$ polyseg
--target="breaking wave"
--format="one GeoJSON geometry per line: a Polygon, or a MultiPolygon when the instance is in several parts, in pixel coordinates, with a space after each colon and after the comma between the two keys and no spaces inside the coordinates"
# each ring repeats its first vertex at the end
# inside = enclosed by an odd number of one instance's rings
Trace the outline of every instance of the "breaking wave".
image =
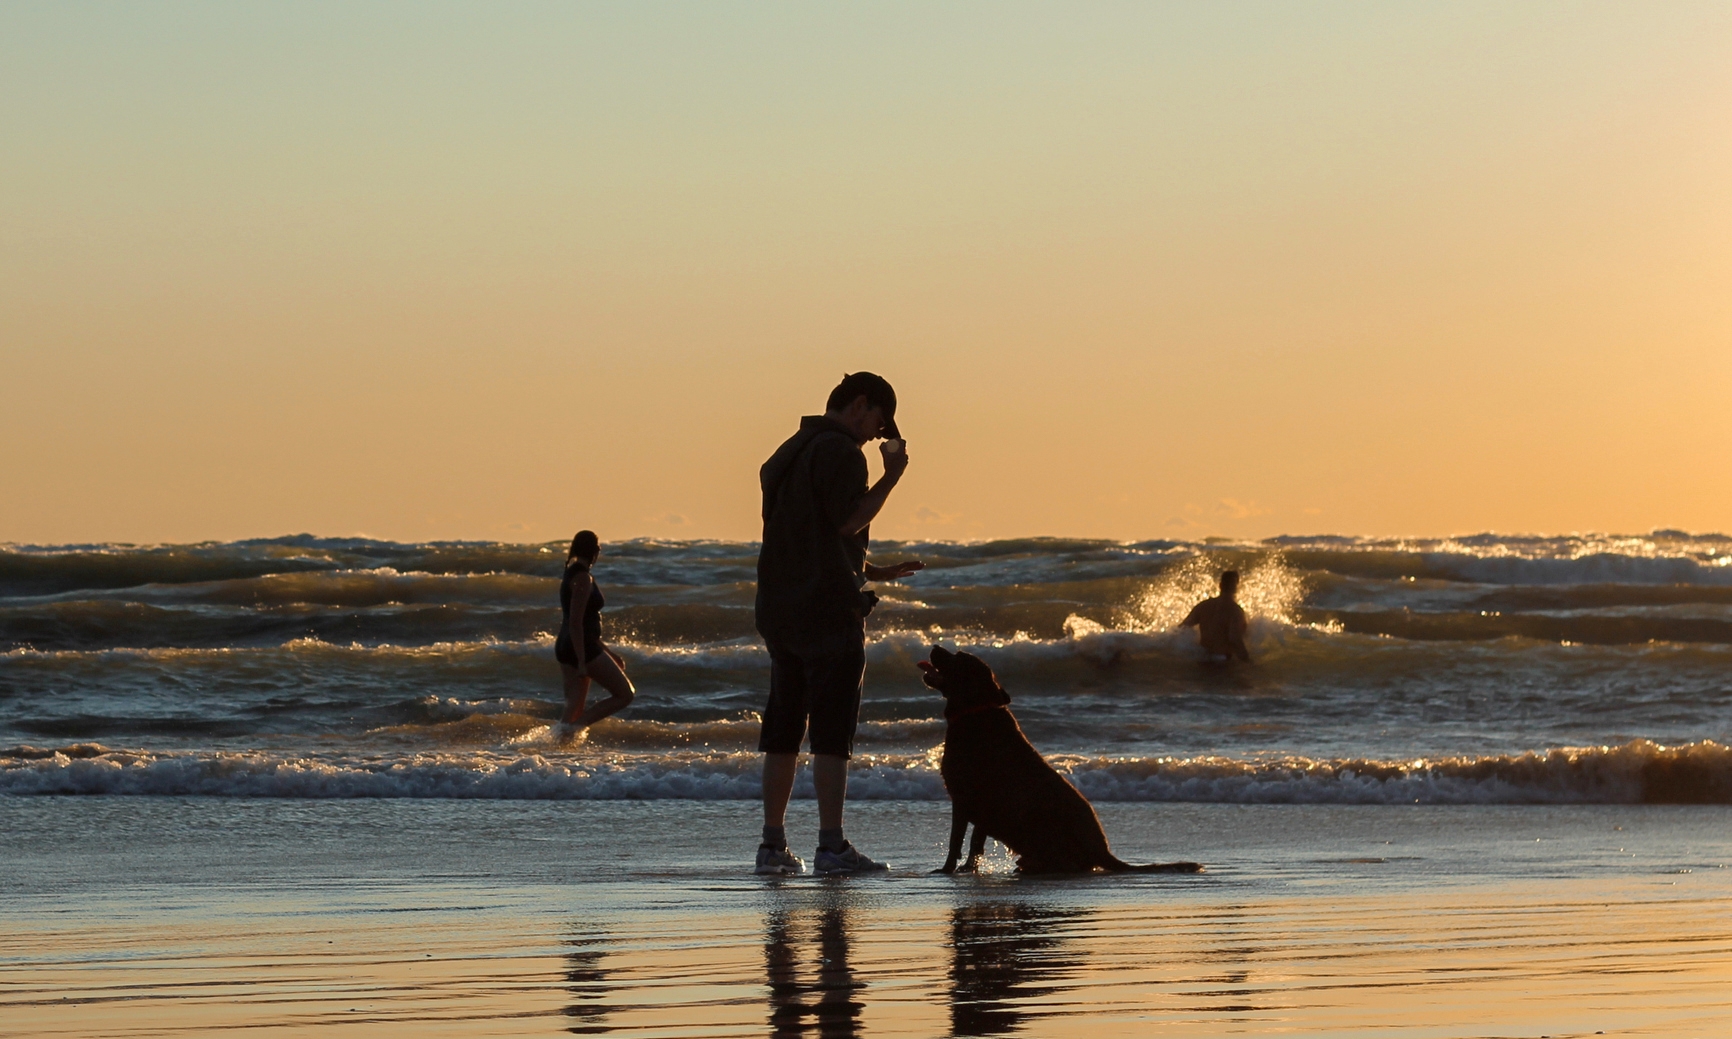
{"type": "MultiPolygon", "coordinates": [[[[749,751],[686,750],[636,755],[608,749],[633,740],[606,739],[567,753],[550,748],[522,753],[418,754],[395,759],[281,755],[263,751],[158,753],[120,750],[89,743],[45,748],[22,744],[0,752],[0,795],[75,794],[304,798],[434,798],[600,800],[665,799],[758,800],[760,757],[749,751]]],[[[1638,740],[1618,747],[1560,748],[1518,754],[1405,761],[1350,759],[1113,758],[1069,756],[1052,759],[1082,791],[1095,801],[1244,803],[1405,804],[1732,804],[1732,748],[1709,740],[1674,747],[1638,740]]],[[[926,753],[857,756],[849,778],[850,798],[941,801],[945,796],[935,749],[926,753]]],[[[795,796],[813,798],[810,774],[802,771],[795,796]]]]}
{"type": "MultiPolygon", "coordinates": [[[[1720,780],[1661,781],[1668,758],[1627,749],[1635,739],[1708,749],[1732,741],[1732,538],[1661,530],[1644,536],[1478,536],[1448,539],[1285,537],[1255,542],[1033,538],[983,542],[874,542],[875,559],[923,558],[928,569],[879,590],[869,629],[860,749],[874,760],[855,787],[869,796],[940,796],[923,750],[941,739],[940,702],[914,666],[933,642],[975,651],[998,672],[1036,743],[1046,751],[1115,756],[1066,759],[1084,788],[1100,798],[1385,800],[1639,798],[1719,798],[1720,780]],[[1252,668],[1200,668],[1197,633],[1177,625],[1228,568],[1240,571],[1252,668]],[[1549,759],[1484,757],[1517,748],[1606,745],[1620,750],[1578,754],[1599,787],[1549,759]]],[[[185,545],[0,546],[0,744],[47,746],[48,757],[17,756],[6,784],[92,782],[91,789],[248,790],[352,790],[327,796],[420,796],[432,786],[484,797],[542,788],[563,796],[726,796],[756,789],[751,753],[770,678],[768,656],[752,622],[755,543],[639,540],[610,544],[599,578],[608,600],[603,637],[624,656],[641,696],[577,747],[561,747],[548,729],[561,710],[562,679],[552,652],[563,544],[404,542],[301,536],[185,545]],[[134,748],[42,764],[74,741],[134,748]]]]}

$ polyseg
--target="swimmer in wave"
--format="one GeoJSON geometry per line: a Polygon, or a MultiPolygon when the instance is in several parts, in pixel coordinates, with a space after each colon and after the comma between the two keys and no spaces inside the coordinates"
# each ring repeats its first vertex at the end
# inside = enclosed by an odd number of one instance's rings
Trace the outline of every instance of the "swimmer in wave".
{"type": "Polygon", "coordinates": [[[1224,666],[1234,660],[1250,663],[1251,659],[1244,641],[1248,625],[1246,613],[1235,601],[1240,577],[1237,571],[1229,570],[1220,575],[1220,595],[1198,603],[1180,623],[1181,627],[1197,627],[1201,646],[1205,654],[1204,663],[1224,666]]]}

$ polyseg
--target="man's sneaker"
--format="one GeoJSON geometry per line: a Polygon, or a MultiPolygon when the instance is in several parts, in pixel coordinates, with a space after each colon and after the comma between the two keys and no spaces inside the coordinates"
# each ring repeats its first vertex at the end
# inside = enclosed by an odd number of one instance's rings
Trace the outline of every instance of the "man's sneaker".
{"type": "Polygon", "coordinates": [[[759,845],[754,873],[758,875],[799,875],[804,873],[805,867],[804,862],[792,854],[786,847],[776,848],[765,845],[759,845]]]}
{"type": "Polygon", "coordinates": [[[840,851],[833,852],[820,847],[815,853],[814,872],[821,875],[838,875],[882,871],[888,870],[888,864],[875,861],[859,851],[850,844],[845,844],[840,851]]]}

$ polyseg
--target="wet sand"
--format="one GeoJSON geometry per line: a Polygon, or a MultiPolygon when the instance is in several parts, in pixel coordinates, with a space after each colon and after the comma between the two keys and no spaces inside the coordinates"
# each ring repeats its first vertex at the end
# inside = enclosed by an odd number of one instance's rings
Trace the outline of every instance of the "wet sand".
{"type": "MultiPolygon", "coordinates": [[[[1334,1035],[1363,1036],[1725,1035],[1732,1031],[1732,814],[1724,807],[1374,807],[1101,805],[1116,850],[1129,859],[1199,857],[1211,867],[1202,877],[1016,878],[1000,855],[987,875],[957,879],[926,874],[941,859],[947,807],[931,803],[865,803],[852,808],[850,835],[897,866],[890,877],[768,880],[746,876],[756,806],[737,802],[271,801],[115,798],[1,798],[0,1031],[14,1036],[155,1036],[240,1031],[250,1035],[344,1034],[720,1036],[747,1035],[903,1036],[1334,1035]]],[[[793,833],[809,827],[807,803],[796,805],[793,833]]]]}

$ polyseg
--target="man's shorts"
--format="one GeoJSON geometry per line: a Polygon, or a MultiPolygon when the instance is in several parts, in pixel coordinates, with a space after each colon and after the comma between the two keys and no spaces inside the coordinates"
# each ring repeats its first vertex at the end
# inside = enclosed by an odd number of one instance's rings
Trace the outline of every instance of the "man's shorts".
{"type": "Polygon", "coordinates": [[[810,752],[850,758],[858,719],[865,666],[864,638],[843,640],[818,650],[795,651],[775,641],[766,640],[771,658],[771,691],[763,719],[759,750],[766,753],[798,753],[810,721],[810,752]]]}

